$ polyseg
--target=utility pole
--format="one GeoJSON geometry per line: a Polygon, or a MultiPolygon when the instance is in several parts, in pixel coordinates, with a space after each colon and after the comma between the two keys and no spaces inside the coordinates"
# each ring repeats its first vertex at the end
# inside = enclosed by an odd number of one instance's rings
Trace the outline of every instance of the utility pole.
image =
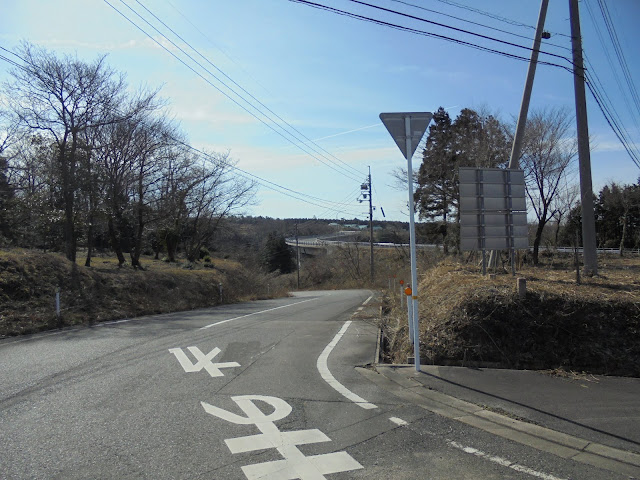
{"type": "Polygon", "coordinates": [[[585,87],[585,73],[583,63],[581,33],[579,14],[578,0],[569,0],[573,61],[575,100],[577,133],[580,181],[582,220],[584,275],[597,275],[597,252],[591,170],[585,87]]]}
{"type": "MultiPolygon", "coordinates": [[[[544,26],[549,0],[542,0],[540,10],[529,66],[518,119],[508,167],[510,169],[518,169],[522,145],[530,101],[540,48],[541,40],[543,37],[544,26]]],[[[547,34],[544,38],[549,38],[547,34]]]]}
{"type": "Polygon", "coordinates": [[[370,241],[370,279],[372,286],[374,282],[374,263],[373,230],[373,216],[372,193],[372,189],[371,170],[369,165],[368,185],[369,207],[369,219],[370,241]]]}
{"type": "Polygon", "coordinates": [[[296,248],[296,254],[297,276],[297,288],[299,291],[300,287],[300,254],[299,250],[298,231],[298,223],[296,222],[295,226],[296,248]]]}
{"type": "MultiPolygon", "coordinates": [[[[509,169],[518,169],[528,112],[533,85],[542,38],[549,38],[549,34],[544,32],[544,26],[549,0],[542,0],[529,65],[518,119],[508,166],[509,169]]],[[[489,266],[495,268],[497,264],[499,252],[492,250],[489,259],[489,266]]],[[[513,255],[511,261],[513,270],[514,264],[513,255]]]]}
{"type": "Polygon", "coordinates": [[[363,198],[357,200],[361,203],[368,198],[369,204],[369,218],[370,248],[370,280],[373,285],[374,279],[374,271],[373,226],[373,214],[372,193],[371,170],[369,166],[369,173],[365,182],[366,183],[361,184],[361,194],[363,198]]]}

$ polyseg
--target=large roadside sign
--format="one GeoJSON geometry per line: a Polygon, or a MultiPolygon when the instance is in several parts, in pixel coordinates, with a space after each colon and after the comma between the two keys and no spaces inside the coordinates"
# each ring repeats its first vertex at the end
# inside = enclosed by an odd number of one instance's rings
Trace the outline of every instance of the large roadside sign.
{"type": "Polygon", "coordinates": [[[522,170],[489,168],[461,168],[459,170],[460,201],[461,247],[463,251],[479,250],[528,249],[528,234],[524,174],[522,170]]]}

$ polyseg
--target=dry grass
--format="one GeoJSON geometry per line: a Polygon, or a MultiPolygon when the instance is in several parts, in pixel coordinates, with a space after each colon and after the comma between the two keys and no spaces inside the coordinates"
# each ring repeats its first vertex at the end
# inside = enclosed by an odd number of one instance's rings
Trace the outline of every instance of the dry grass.
{"type": "Polygon", "coordinates": [[[87,324],[151,314],[188,310],[239,301],[288,295],[289,279],[249,271],[236,262],[230,260],[214,259],[209,263],[191,263],[173,264],[145,257],[142,262],[145,270],[134,270],[130,266],[118,267],[116,258],[100,257],[94,259],[90,268],[71,263],[59,254],[17,249],[0,250],[0,337],[34,332],[71,325],[87,324]],[[61,300],[61,315],[57,318],[55,310],[55,294],[59,287],[61,300]],[[219,283],[223,283],[223,295],[221,300],[219,290],[219,283]]]}
{"type": "MultiPolygon", "coordinates": [[[[517,277],[527,278],[527,296],[523,301],[518,297],[515,277],[503,272],[491,279],[480,275],[476,265],[447,262],[430,269],[421,277],[419,293],[420,307],[420,344],[423,361],[436,364],[475,364],[511,368],[560,369],[571,371],[640,376],[640,258],[600,258],[599,277],[582,278],[582,285],[576,285],[575,274],[568,265],[557,264],[553,267],[528,267],[518,272],[517,277]]],[[[391,300],[393,308],[386,322],[389,361],[405,364],[413,349],[407,340],[406,313],[398,309],[397,298],[391,300]]]]}

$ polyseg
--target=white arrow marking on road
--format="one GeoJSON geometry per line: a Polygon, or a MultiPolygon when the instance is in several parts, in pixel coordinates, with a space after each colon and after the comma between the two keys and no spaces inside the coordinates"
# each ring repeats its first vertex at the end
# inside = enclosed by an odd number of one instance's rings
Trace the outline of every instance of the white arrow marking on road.
{"type": "Polygon", "coordinates": [[[348,389],[346,387],[336,380],[329,370],[327,364],[330,353],[337,344],[351,324],[351,321],[347,321],[331,342],[327,345],[317,361],[317,368],[324,380],[339,393],[362,408],[367,409],[373,409],[378,407],[374,404],[369,402],[348,389]]]}
{"type": "Polygon", "coordinates": [[[187,348],[196,359],[197,363],[192,363],[181,348],[173,348],[168,350],[177,358],[185,372],[198,372],[204,368],[210,375],[212,377],[219,377],[225,375],[219,370],[222,368],[239,367],[240,363],[234,362],[213,363],[210,361],[222,351],[218,347],[215,348],[205,356],[199,348],[192,346],[187,348]]]}
{"type": "Polygon", "coordinates": [[[342,472],[364,468],[346,452],[337,452],[326,454],[306,456],[296,447],[300,445],[330,441],[329,437],[317,429],[281,432],[274,422],[283,419],[291,413],[292,407],[285,401],[276,397],[253,395],[231,397],[246,415],[245,417],[205,403],[201,403],[206,412],[227,421],[241,425],[254,424],[260,430],[260,434],[224,440],[232,454],[275,448],[285,459],[244,466],[242,469],[246,477],[251,480],[263,479],[284,480],[300,479],[305,480],[324,480],[326,474],[342,472]],[[274,409],[268,416],[255,404],[257,400],[268,404],[274,409]]]}

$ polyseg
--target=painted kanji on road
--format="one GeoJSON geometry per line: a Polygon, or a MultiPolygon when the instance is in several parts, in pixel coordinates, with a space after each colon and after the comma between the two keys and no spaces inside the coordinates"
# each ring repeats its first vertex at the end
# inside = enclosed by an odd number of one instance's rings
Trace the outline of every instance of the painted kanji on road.
{"type": "Polygon", "coordinates": [[[219,377],[225,375],[219,370],[222,368],[239,367],[240,363],[234,362],[213,363],[212,359],[222,351],[216,347],[212,351],[205,355],[198,347],[191,346],[187,348],[197,361],[196,364],[192,362],[181,348],[173,348],[168,350],[177,358],[185,372],[189,373],[194,372],[198,372],[204,369],[209,373],[211,377],[219,377]]]}
{"type": "Polygon", "coordinates": [[[327,474],[349,471],[364,468],[345,451],[326,454],[305,456],[296,446],[331,441],[324,433],[317,429],[281,432],[274,423],[288,416],[292,411],[292,407],[285,401],[276,397],[256,395],[232,396],[234,401],[246,416],[239,415],[204,402],[200,402],[207,413],[232,423],[243,425],[254,425],[260,430],[259,434],[224,440],[232,454],[275,448],[284,459],[245,466],[241,467],[248,480],[262,479],[285,480],[323,480],[327,474]],[[271,413],[265,414],[255,403],[264,401],[274,409],[271,413]]]}

